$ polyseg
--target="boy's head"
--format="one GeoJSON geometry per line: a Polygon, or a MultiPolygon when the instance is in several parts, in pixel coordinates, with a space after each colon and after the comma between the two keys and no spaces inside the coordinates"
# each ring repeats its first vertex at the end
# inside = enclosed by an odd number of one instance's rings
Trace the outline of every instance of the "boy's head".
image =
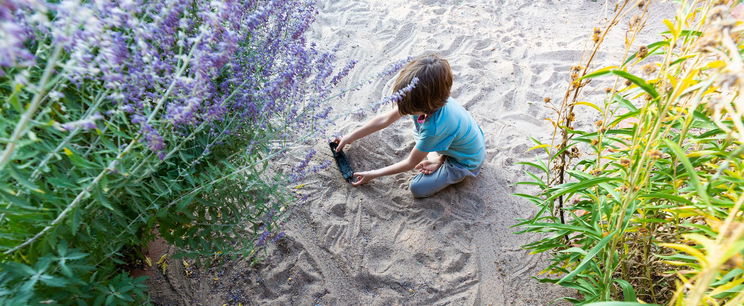
{"type": "Polygon", "coordinates": [[[403,115],[412,115],[416,113],[430,114],[445,105],[450,93],[453,78],[450,66],[448,61],[436,55],[427,55],[416,58],[406,65],[399,74],[393,86],[393,93],[409,85],[413,77],[420,79],[413,89],[397,102],[399,113],[403,115]]]}

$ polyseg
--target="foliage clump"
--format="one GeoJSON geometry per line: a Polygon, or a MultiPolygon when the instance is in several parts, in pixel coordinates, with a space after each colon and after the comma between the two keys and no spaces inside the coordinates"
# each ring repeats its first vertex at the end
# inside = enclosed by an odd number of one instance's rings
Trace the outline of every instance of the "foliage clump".
{"type": "Polygon", "coordinates": [[[634,47],[635,36],[644,28],[649,12],[649,1],[621,1],[607,27],[593,34],[594,48],[587,61],[572,71],[571,83],[560,106],[545,100],[556,112],[554,142],[535,146],[546,150],[549,158],[526,164],[534,167],[533,181],[523,182],[540,188],[537,194],[520,194],[541,208],[537,215],[520,223],[525,232],[547,233],[544,238],[524,246],[534,252],[551,252],[553,261],[545,271],[560,277],[542,279],[578,290],[580,297],[567,299],[576,303],[617,300],[678,305],[716,304],[741,305],[744,301],[744,133],[744,100],[741,95],[744,81],[742,58],[744,51],[744,6],[738,1],[681,1],[674,20],[663,20],[668,30],[661,34],[661,41],[634,47]],[[619,65],[589,71],[590,66],[607,33],[625,16],[630,16],[623,61],[619,65]],[[612,82],[602,102],[581,101],[582,89],[591,81],[605,78],[612,82]],[[600,119],[588,131],[574,128],[576,106],[598,112],[600,119]]]}
{"type": "Polygon", "coordinates": [[[158,234],[177,247],[184,256],[199,258],[213,255],[253,257],[261,246],[283,235],[275,228],[287,206],[301,194],[291,184],[320,166],[308,166],[312,153],[286,176],[287,169],[269,169],[270,162],[287,150],[290,145],[322,134],[330,108],[325,102],[333,88],[354,67],[354,61],[336,72],[334,55],[306,42],[304,36],[317,11],[311,1],[140,1],[0,1],[0,102],[0,280],[0,304],[75,303],[131,303],[146,300],[142,278],[132,279],[121,267],[133,259],[127,256],[158,234]]]}

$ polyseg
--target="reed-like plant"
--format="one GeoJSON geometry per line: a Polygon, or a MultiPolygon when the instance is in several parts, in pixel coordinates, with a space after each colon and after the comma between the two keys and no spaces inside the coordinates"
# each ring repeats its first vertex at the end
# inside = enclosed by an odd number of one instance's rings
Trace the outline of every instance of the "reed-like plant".
{"type": "Polygon", "coordinates": [[[544,238],[524,246],[536,253],[550,252],[553,260],[545,272],[560,276],[541,279],[578,290],[580,298],[565,298],[576,303],[618,300],[683,305],[740,305],[744,300],[744,213],[741,209],[744,198],[744,102],[741,96],[744,77],[742,58],[744,39],[744,6],[738,1],[681,1],[674,19],[663,21],[668,30],[660,35],[660,41],[635,47],[634,42],[650,14],[648,1],[620,1],[614,17],[604,28],[597,28],[593,37],[596,46],[586,61],[573,69],[571,82],[561,105],[548,104],[556,111],[554,140],[550,143],[539,143],[534,149],[545,148],[548,158],[527,164],[535,169],[529,173],[534,180],[520,184],[536,185],[540,190],[537,194],[520,194],[541,208],[534,217],[520,223],[525,232],[544,232],[544,238]],[[626,55],[617,66],[590,69],[594,55],[600,49],[607,33],[628,16],[629,26],[626,36],[626,55]],[[589,80],[612,78],[603,101],[584,101],[582,93],[589,80]],[[598,113],[601,118],[591,130],[574,129],[575,108],[598,113]]]}

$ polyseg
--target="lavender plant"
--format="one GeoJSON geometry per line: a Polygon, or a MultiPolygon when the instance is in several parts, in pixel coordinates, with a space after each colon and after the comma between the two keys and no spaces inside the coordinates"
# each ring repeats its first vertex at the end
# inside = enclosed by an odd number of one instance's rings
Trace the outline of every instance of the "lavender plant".
{"type": "Polygon", "coordinates": [[[334,88],[356,63],[352,61],[341,69],[335,69],[336,56],[305,40],[304,35],[317,13],[312,1],[143,1],[9,1],[0,2],[0,118],[0,263],[0,304],[52,303],[129,303],[146,300],[142,278],[133,279],[122,270],[128,249],[136,250],[153,237],[153,230],[180,249],[183,256],[199,258],[209,255],[253,256],[268,240],[282,237],[275,227],[286,206],[298,197],[287,185],[324,165],[310,165],[310,156],[290,173],[269,170],[272,160],[287,150],[289,144],[324,134],[330,107],[325,104],[334,88]]]}

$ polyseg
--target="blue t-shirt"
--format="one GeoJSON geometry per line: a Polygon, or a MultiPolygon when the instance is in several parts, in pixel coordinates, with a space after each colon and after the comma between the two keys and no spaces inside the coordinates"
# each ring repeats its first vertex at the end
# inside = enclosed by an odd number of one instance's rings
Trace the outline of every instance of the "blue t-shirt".
{"type": "Polygon", "coordinates": [[[416,149],[426,152],[436,152],[453,158],[455,162],[472,170],[478,169],[486,157],[484,135],[481,129],[466,109],[450,97],[444,106],[433,113],[422,123],[417,123],[417,116],[412,116],[416,129],[416,149]]]}

